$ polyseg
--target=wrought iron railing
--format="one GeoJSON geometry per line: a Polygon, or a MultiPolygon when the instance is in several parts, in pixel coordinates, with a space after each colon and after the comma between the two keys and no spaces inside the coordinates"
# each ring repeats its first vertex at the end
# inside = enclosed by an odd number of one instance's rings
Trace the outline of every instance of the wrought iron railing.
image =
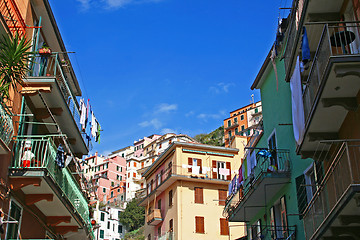
{"type": "Polygon", "coordinates": [[[338,57],[356,55],[360,55],[360,40],[359,38],[360,22],[337,22],[339,23],[314,24],[306,25],[310,34],[312,29],[316,29],[323,28],[322,34],[318,35],[317,31],[312,35],[308,34],[310,41],[318,42],[316,53],[312,61],[312,64],[309,75],[306,82],[306,86],[303,92],[303,100],[305,120],[307,121],[311,113],[321,85],[324,80],[325,82],[324,75],[325,71],[328,66],[329,61],[331,57],[338,57]],[[320,36],[320,40],[315,38],[320,36]]]}
{"type": "Polygon", "coordinates": [[[166,233],[159,236],[155,236],[155,240],[173,240],[174,238],[174,232],[172,231],[168,231],[170,232],[166,232],[166,233]]]}
{"type": "Polygon", "coordinates": [[[61,191],[63,196],[68,200],[74,209],[87,225],[88,228],[91,229],[89,218],[89,211],[87,199],[83,194],[77,182],[68,169],[57,167],[56,160],[57,149],[50,136],[18,136],[15,140],[13,158],[12,164],[9,171],[24,170],[33,171],[43,170],[47,172],[53,181],[61,191]]]}
{"type": "MultiPolygon", "coordinates": [[[[254,187],[258,180],[263,177],[271,177],[277,174],[289,174],[291,169],[291,164],[290,159],[289,150],[285,150],[279,149],[275,150],[261,149],[260,148],[252,150],[256,152],[256,166],[252,170],[248,177],[244,177],[243,185],[238,187],[232,194],[230,194],[226,201],[225,208],[223,213],[226,217],[231,215],[232,213],[239,205],[250,192],[254,187]]],[[[250,164],[250,155],[248,155],[246,159],[248,164],[250,164]]]]}
{"type": "Polygon", "coordinates": [[[58,85],[72,115],[83,138],[85,143],[89,143],[86,138],[86,134],[82,131],[82,127],[80,123],[80,114],[79,105],[75,96],[71,90],[67,81],[66,73],[70,71],[70,65],[68,61],[60,58],[60,53],[52,53],[50,54],[35,54],[33,60],[29,74],[30,77],[55,77],[58,85]]]}
{"type": "Polygon", "coordinates": [[[7,108],[6,104],[1,100],[0,101],[0,137],[3,142],[7,145],[9,144],[14,134],[14,131],[12,119],[11,117],[12,115],[11,111],[7,108]]]}
{"type": "Polygon", "coordinates": [[[339,205],[344,193],[349,190],[350,186],[353,184],[360,184],[360,162],[358,161],[360,158],[360,139],[355,140],[322,141],[319,143],[319,150],[314,155],[321,159],[318,160],[332,163],[327,170],[325,175],[322,180],[304,212],[304,226],[306,239],[311,239],[316,232],[335,207],[339,205]]]}
{"type": "MultiPolygon", "coordinates": [[[[251,236],[249,236],[249,239],[263,239],[284,240],[290,240],[295,239],[296,230],[296,226],[281,226],[283,225],[275,226],[270,225],[268,226],[262,226],[261,231],[259,232],[255,232],[253,233],[250,231],[251,236]]],[[[257,225],[253,225],[247,228],[249,229],[253,227],[252,229],[257,229],[258,227],[257,225]]]]}

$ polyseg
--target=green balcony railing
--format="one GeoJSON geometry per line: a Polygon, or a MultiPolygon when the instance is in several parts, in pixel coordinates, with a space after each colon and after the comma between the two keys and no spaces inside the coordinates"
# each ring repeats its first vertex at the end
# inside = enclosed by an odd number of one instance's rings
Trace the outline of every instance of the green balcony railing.
{"type": "Polygon", "coordinates": [[[72,115],[76,123],[78,128],[81,133],[85,143],[87,143],[86,134],[81,131],[82,128],[80,124],[80,114],[79,105],[75,96],[71,90],[67,79],[66,74],[70,72],[70,64],[68,61],[60,59],[60,53],[54,53],[50,54],[35,54],[33,60],[31,64],[31,69],[29,73],[29,77],[55,77],[58,85],[72,115]]]}
{"type": "Polygon", "coordinates": [[[11,113],[10,111],[3,102],[4,101],[0,100],[0,137],[3,142],[7,145],[9,144],[12,138],[14,133],[13,124],[11,117],[11,113]]]}
{"type": "Polygon", "coordinates": [[[50,136],[19,136],[15,139],[14,152],[12,166],[10,167],[10,171],[23,170],[33,171],[45,170],[53,181],[61,191],[64,198],[65,198],[69,201],[73,208],[82,219],[91,234],[92,230],[90,222],[88,203],[75,179],[67,168],[62,168],[58,167],[55,161],[56,157],[57,149],[50,136]]]}

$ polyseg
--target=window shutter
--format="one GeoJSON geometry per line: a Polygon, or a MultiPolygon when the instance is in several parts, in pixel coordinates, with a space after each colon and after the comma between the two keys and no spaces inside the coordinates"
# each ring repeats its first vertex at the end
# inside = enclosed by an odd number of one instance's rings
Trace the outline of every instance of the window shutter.
{"type": "Polygon", "coordinates": [[[212,177],[213,179],[217,179],[217,170],[216,172],[217,164],[217,163],[214,159],[212,162],[212,169],[213,167],[212,172],[212,177]]]}
{"type": "Polygon", "coordinates": [[[230,162],[226,162],[226,169],[229,169],[229,175],[227,176],[227,180],[231,180],[231,163],[230,162]]]}
{"type": "Polygon", "coordinates": [[[203,188],[195,187],[194,189],[194,193],[195,203],[198,203],[203,204],[203,188]]]}
{"type": "MultiPolygon", "coordinates": [[[[188,158],[188,165],[191,166],[192,166],[192,160],[193,162],[192,158],[188,158]]],[[[190,166],[188,169],[188,172],[192,172],[192,168],[190,166]]]]}
{"type": "Polygon", "coordinates": [[[302,174],[296,178],[296,179],[297,199],[298,203],[299,219],[301,220],[303,217],[303,213],[307,205],[307,197],[305,184],[305,176],[302,174]]]}
{"type": "Polygon", "coordinates": [[[225,218],[220,218],[220,235],[229,235],[229,231],[228,222],[225,218]]]}
{"type": "Polygon", "coordinates": [[[218,190],[219,200],[219,205],[221,206],[225,206],[225,203],[227,192],[228,191],[220,189],[218,190]]]}
{"type": "Polygon", "coordinates": [[[202,160],[201,159],[197,159],[197,166],[201,167],[200,168],[200,170],[199,170],[201,175],[202,171],[202,160]]]}
{"type": "Polygon", "coordinates": [[[195,217],[196,233],[204,233],[204,217],[195,216],[197,217],[195,217]]]}

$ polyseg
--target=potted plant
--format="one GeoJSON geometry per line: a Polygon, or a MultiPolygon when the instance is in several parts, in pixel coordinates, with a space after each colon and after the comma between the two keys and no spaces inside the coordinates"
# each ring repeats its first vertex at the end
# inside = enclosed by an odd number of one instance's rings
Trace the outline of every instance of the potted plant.
{"type": "Polygon", "coordinates": [[[52,53],[50,48],[49,47],[45,42],[43,45],[39,50],[39,54],[42,55],[50,55],[52,53]]]}

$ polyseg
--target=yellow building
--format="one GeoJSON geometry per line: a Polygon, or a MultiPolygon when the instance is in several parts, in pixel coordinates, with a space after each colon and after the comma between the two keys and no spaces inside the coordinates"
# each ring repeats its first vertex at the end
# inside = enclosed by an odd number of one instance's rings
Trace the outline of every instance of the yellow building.
{"type": "Polygon", "coordinates": [[[243,226],[237,227],[229,227],[225,217],[222,215],[230,181],[241,164],[241,157],[243,150],[191,143],[186,143],[174,142],[160,155],[154,163],[143,175],[145,177],[147,185],[147,194],[140,204],[146,207],[145,230],[145,235],[146,239],[205,239],[237,239],[245,235],[243,226]]]}

